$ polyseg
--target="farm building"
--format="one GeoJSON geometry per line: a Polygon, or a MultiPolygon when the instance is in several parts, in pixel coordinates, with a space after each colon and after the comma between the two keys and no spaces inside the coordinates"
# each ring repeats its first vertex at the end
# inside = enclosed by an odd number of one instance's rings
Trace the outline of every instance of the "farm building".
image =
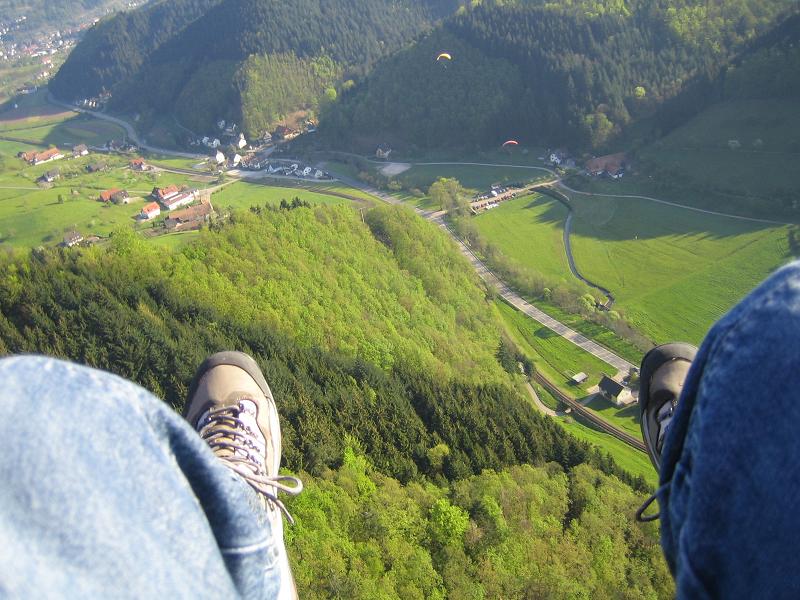
{"type": "Polygon", "coordinates": [[[629,388],[604,374],[599,384],[599,388],[601,395],[618,407],[626,406],[635,401],[629,388]]]}
{"type": "Polygon", "coordinates": [[[129,203],[129,195],[127,191],[114,188],[100,192],[99,200],[105,203],[113,202],[116,204],[125,204],[129,203]]]}
{"type": "Polygon", "coordinates": [[[607,155],[588,160],[585,166],[587,173],[593,176],[600,176],[607,175],[613,178],[618,178],[623,175],[627,164],[627,159],[625,153],[619,153],[615,154],[607,155]]]}
{"type": "Polygon", "coordinates": [[[32,165],[38,165],[57,160],[64,159],[64,154],[56,147],[40,152],[33,151],[29,152],[20,152],[17,156],[32,165]]]}
{"type": "Polygon", "coordinates": [[[155,218],[160,215],[161,210],[159,205],[155,202],[151,202],[143,207],[139,217],[144,220],[150,220],[155,218]]]}
{"type": "Polygon", "coordinates": [[[82,242],[84,238],[81,234],[76,231],[73,231],[66,234],[63,239],[62,245],[66,247],[72,247],[82,242]]]}

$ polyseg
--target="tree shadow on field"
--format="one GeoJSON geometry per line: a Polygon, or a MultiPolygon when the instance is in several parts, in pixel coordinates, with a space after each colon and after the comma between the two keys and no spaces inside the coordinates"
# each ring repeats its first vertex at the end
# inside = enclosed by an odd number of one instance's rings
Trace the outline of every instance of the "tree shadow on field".
{"type": "MultiPolygon", "coordinates": [[[[692,210],[660,204],[648,200],[628,198],[611,198],[607,196],[582,196],[572,195],[569,200],[573,210],[572,233],[583,237],[609,241],[625,241],[648,240],[663,237],[692,237],[695,241],[718,240],[779,228],[783,225],[712,215],[692,210]]],[[[557,226],[563,229],[566,219],[565,206],[556,199],[540,195],[534,197],[525,205],[525,209],[547,207],[534,217],[535,222],[557,226]]],[[[800,232],[795,237],[793,255],[800,255],[800,232]]],[[[799,226],[790,226],[796,231],[799,226]]]]}

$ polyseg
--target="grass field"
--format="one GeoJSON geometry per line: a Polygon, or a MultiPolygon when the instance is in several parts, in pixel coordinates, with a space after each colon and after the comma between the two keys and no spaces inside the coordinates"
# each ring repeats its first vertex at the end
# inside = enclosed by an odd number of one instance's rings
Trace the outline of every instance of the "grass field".
{"type": "Polygon", "coordinates": [[[623,311],[632,324],[657,343],[677,339],[698,343],[704,336],[709,326],[772,271],[790,259],[788,226],[772,226],[710,215],[629,199],[574,197],[575,212],[572,245],[577,264],[585,276],[609,288],[617,297],[615,308],[623,311]]]}
{"type": "Polygon", "coordinates": [[[184,232],[172,233],[149,238],[150,243],[169,250],[178,250],[199,238],[200,232],[198,231],[188,231],[184,232]]]}
{"type": "Polygon", "coordinates": [[[796,166],[800,160],[800,114],[793,100],[745,100],[716,104],[662,139],[639,150],[633,158],[633,168],[623,180],[614,182],[576,177],[569,180],[570,187],[596,192],[646,195],[703,208],[747,216],[800,223],[800,208],[796,202],[799,184],[796,166]]]}
{"type": "Polygon", "coordinates": [[[548,278],[566,280],[571,277],[563,243],[563,225],[568,213],[564,205],[549,197],[536,194],[503,202],[495,209],[484,212],[472,220],[483,237],[493,243],[507,256],[534,268],[548,278]]]}
{"type": "Polygon", "coordinates": [[[285,199],[290,202],[296,197],[315,205],[322,204],[338,204],[349,203],[349,200],[335,196],[310,191],[300,188],[267,185],[240,181],[232,184],[214,194],[213,201],[215,205],[220,208],[230,207],[240,209],[248,209],[252,206],[263,206],[267,204],[279,204],[281,200],[285,199]]]}
{"type": "MultiPolygon", "coordinates": [[[[618,300],[614,307],[654,342],[682,339],[696,343],[702,340],[710,325],[777,267],[789,260],[789,226],[773,226],[700,213],[639,200],[573,195],[575,215],[571,240],[576,263],[585,276],[612,290],[618,300]]],[[[562,235],[566,210],[546,197],[533,201],[523,198],[510,201],[474,219],[485,238],[500,248],[507,256],[548,276],[563,279],[571,278],[564,254],[562,235]]],[[[630,349],[623,353],[633,360],[637,353],[630,349]]]]}
{"type": "Polygon", "coordinates": [[[550,176],[546,171],[510,166],[494,167],[459,165],[416,165],[395,178],[407,188],[417,188],[423,191],[427,191],[431,184],[441,177],[457,179],[466,189],[485,191],[491,184],[503,184],[515,182],[526,183],[550,176]]]}

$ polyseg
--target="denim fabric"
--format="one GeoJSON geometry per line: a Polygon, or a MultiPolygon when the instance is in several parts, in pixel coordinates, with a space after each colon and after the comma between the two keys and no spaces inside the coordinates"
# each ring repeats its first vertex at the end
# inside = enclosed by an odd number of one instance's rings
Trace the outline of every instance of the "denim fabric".
{"type": "Polygon", "coordinates": [[[110,374],[51,359],[16,356],[0,361],[0,438],[4,444],[0,459],[0,598],[274,598],[278,586],[277,557],[284,541],[272,539],[269,525],[256,493],[218,460],[190,426],[162,402],[138,386],[110,374]]]}
{"type": "Polygon", "coordinates": [[[660,502],[662,548],[676,580],[678,598],[800,598],[800,511],[797,506],[800,495],[800,263],[795,262],[774,274],[713,327],[701,347],[689,373],[677,411],[667,435],[662,460],[660,502]]]}

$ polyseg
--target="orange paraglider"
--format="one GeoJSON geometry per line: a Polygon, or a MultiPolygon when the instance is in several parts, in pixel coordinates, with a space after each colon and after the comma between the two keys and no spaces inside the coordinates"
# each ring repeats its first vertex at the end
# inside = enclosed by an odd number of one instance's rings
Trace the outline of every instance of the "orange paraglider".
{"type": "Polygon", "coordinates": [[[502,147],[515,146],[519,145],[519,143],[515,140],[508,140],[502,144],[502,147]]]}

